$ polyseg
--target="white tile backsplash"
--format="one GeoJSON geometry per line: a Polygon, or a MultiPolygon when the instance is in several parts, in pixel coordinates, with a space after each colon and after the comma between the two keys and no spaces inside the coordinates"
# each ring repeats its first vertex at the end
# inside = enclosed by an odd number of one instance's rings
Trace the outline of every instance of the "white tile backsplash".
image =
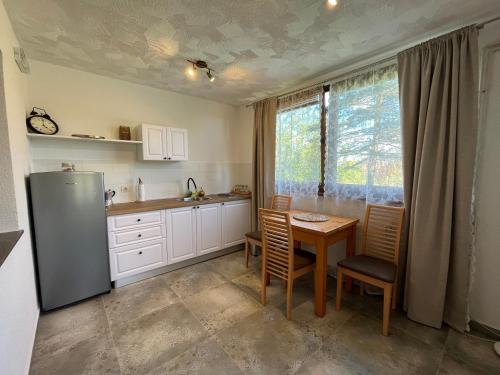
{"type": "Polygon", "coordinates": [[[186,192],[187,188],[186,184],[189,177],[193,177],[199,187],[203,187],[207,194],[229,191],[236,184],[249,184],[251,177],[246,175],[251,172],[251,163],[211,162],[198,162],[194,161],[180,162],[146,162],[131,160],[124,161],[122,157],[115,158],[109,153],[102,158],[103,153],[99,153],[102,159],[96,158],[96,154],[90,158],[85,155],[86,159],[70,158],[58,159],[56,154],[50,154],[50,158],[36,158],[32,159],[33,172],[54,171],[61,171],[61,162],[68,162],[74,164],[77,171],[95,171],[104,172],[105,188],[115,190],[116,194],[113,200],[115,203],[132,201],[136,200],[136,185],[139,177],[144,181],[146,193],[146,199],[157,199],[180,196],[186,192]],[[121,192],[119,188],[127,186],[127,192],[121,192]]]}

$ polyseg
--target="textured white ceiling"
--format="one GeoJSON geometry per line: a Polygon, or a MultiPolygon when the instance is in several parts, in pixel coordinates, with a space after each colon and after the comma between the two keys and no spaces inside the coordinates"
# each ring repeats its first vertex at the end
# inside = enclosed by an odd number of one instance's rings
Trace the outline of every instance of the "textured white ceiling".
{"type": "Polygon", "coordinates": [[[159,88],[235,104],[246,103],[286,89],[308,79],[362,57],[382,51],[424,34],[473,21],[479,18],[500,13],[500,0],[339,0],[339,5],[333,10],[326,9],[324,0],[58,0],[3,0],[17,35],[29,58],[40,60],[159,88]],[[206,60],[216,71],[217,77],[215,83],[209,83],[205,76],[200,75],[193,81],[185,77],[186,58],[206,60]]]}

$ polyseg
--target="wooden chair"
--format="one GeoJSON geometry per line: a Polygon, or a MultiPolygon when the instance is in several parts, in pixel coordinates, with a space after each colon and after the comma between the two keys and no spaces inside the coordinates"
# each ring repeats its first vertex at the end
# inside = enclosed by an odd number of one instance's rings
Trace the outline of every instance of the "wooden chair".
{"type": "Polygon", "coordinates": [[[294,249],[294,244],[289,212],[264,209],[260,209],[259,214],[262,231],[262,278],[261,301],[264,306],[267,302],[266,293],[267,285],[269,284],[271,275],[275,276],[286,282],[287,292],[287,307],[286,316],[289,321],[291,318],[292,295],[293,283],[295,279],[309,272],[314,271],[316,264],[315,254],[310,253],[299,249],[294,249]]]}
{"type": "Polygon", "coordinates": [[[362,234],[361,255],[346,258],[338,262],[337,275],[336,310],[339,311],[341,307],[342,288],[344,275],[354,278],[361,282],[360,293],[363,294],[364,282],[384,289],[383,325],[383,335],[387,336],[390,322],[391,299],[393,310],[396,305],[397,275],[399,256],[400,239],[403,222],[404,208],[375,205],[368,205],[366,210],[362,234]]]}
{"type": "MultiPolygon", "coordinates": [[[[246,267],[248,267],[250,252],[251,247],[257,246],[262,247],[262,231],[256,231],[254,232],[250,232],[245,234],[245,251],[246,267]]],[[[271,209],[281,211],[289,211],[290,209],[292,197],[290,196],[273,194],[272,200],[271,209]]]]}

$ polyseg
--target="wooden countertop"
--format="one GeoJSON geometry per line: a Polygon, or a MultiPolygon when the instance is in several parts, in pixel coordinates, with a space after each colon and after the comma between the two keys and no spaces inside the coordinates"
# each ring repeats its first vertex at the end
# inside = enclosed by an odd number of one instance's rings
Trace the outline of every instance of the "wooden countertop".
{"type": "Polygon", "coordinates": [[[228,197],[223,197],[216,195],[207,195],[211,199],[200,201],[195,201],[187,202],[179,201],[175,198],[153,200],[149,200],[144,202],[131,202],[114,204],[106,209],[107,216],[112,216],[157,210],[196,206],[210,204],[242,200],[251,199],[251,195],[236,195],[232,194],[228,197]]]}

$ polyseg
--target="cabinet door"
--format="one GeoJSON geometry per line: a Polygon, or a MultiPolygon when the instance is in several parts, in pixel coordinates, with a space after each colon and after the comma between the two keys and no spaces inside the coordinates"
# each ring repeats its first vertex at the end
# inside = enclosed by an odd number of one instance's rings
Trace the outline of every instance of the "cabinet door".
{"type": "Polygon", "coordinates": [[[197,254],[200,255],[221,249],[221,204],[210,204],[208,205],[202,205],[196,209],[197,223],[197,254]]]}
{"type": "Polygon", "coordinates": [[[166,160],[167,150],[166,137],[167,139],[167,128],[161,126],[142,124],[143,156],[143,160],[166,160]]]}
{"type": "Polygon", "coordinates": [[[250,200],[246,200],[240,201],[222,203],[222,247],[224,248],[243,243],[245,239],[245,233],[249,232],[251,227],[250,218],[250,200]]]}
{"type": "Polygon", "coordinates": [[[168,128],[167,133],[167,153],[169,160],[188,160],[188,150],[187,129],[172,128],[168,128]]]}
{"type": "Polygon", "coordinates": [[[196,256],[196,209],[193,207],[186,207],[182,208],[167,210],[167,247],[169,264],[175,263],[196,256]]]}

